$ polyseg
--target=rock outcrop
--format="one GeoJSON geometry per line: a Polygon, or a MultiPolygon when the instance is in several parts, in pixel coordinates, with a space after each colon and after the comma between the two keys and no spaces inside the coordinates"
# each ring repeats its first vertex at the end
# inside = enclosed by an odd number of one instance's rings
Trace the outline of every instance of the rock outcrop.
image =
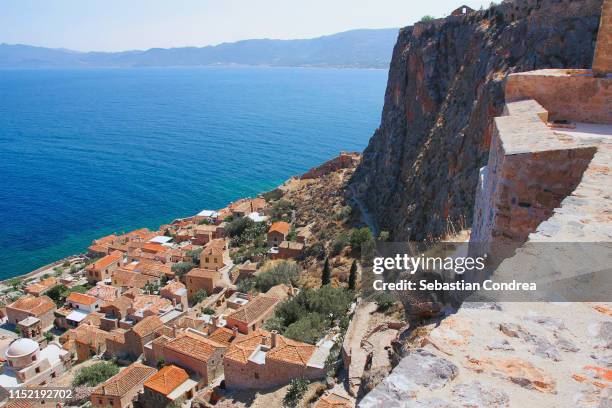
{"type": "Polygon", "coordinates": [[[559,0],[523,0],[505,2],[489,9],[415,25],[401,30],[393,53],[381,123],[374,135],[351,182],[351,187],[380,229],[389,231],[395,240],[436,238],[444,235],[450,227],[471,226],[474,200],[480,167],[486,164],[490,141],[490,121],[503,112],[503,90],[507,74],[544,68],[586,68],[591,66],[602,5],[600,0],[563,1],[559,0]]]}

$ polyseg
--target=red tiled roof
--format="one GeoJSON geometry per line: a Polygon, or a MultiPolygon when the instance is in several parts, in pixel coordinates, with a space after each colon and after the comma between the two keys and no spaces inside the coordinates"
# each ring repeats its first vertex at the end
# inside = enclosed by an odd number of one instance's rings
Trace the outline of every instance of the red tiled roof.
{"type": "Polygon", "coordinates": [[[120,262],[123,257],[123,253],[116,250],[105,256],[93,263],[87,268],[94,270],[101,270],[116,262],[120,262]]]}
{"type": "Polygon", "coordinates": [[[156,373],[145,381],[144,386],[148,388],[164,395],[168,395],[169,394],[187,380],[189,376],[185,370],[173,365],[166,365],[156,373]]]}
{"type": "Polygon", "coordinates": [[[71,292],[67,298],[66,301],[77,303],[85,305],[91,305],[97,302],[99,299],[93,296],[76,292],[71,292]]]}
{"type": "Polygon", "coordinates": [[[206,363],[213,354],[215,350],[224,346],[212,340],[194,335],[183,334],[185,335],[172,340],[167,343],[164,347],[200,361],[206,363]]]}
{"type": "Polygon", "coordinates": [[[322,396],[315,404],[313,408],[351,408],[354,406],[348,398],[333,393],[326,395],[322,396]]]}
{"type": "Polygon", "coordinates": [[[163,326],[163,322],[156,316],[147,316],[142,320],[135,325],[132,329],[135,334],[142,338],[152,333],[157,329],[162,326],[163,326]]]}
{"type": "Polygon", "coordinates": [[[279,299],[272,297],[260,294],[228,316],[229,318],[249,324],[259,319],[279,302],[279,299]]]}
{"type": "Polygon", "coordinates": [[[35,297],[31,295],[27,295],[20,298],[11,304],[7,306],[7,307],[24,311],[31,313],[36,316],[39,316],[47,312],[56,308],[55,303],[47,296],[35,297]]]}
{"type": "Polygon", "coordinates": [[[129,366],[105,382],[92,393],[92,395],[102,395],[117,396],[121,397],[125,395],[134,388],[140,386],[150,377],[155,374],[157,370],[154,368],[143,365],[139,363],[134,363],[129,366]]]}
{"type": "Polygon", "coordinates": [[[277,221],[272,224],[268,232],[278,232],[286,236],[289,232],[291,227],[289,223],[282,221],[277,221]]]}
{"type": "MultiPolygon", "coordinates": [[[[277,343],[275,347],[266,352],[266,359],[275,360],[287,363],[301,365],[305,366],[315,350],[315,346],[286,338],[277,334],[277,343]]],[[[258,346],[263,344],[269,347],[271,346],[271,333],[260,329],[248,335],[238,337],[230,346],[224,357],[226,359],[245,364],[253,352],[258,346]]]]}
{"type": "Polygon", "coordinates": [[[229,346],[233,340],[237,337],[237,333],[234,333],[234,331],[225,327],[221,327],[216,329],[208,338],[218,343],[225,344],[223,345],[229,346]]]}
{"type": "Polygon", "coordinates": [[[50,277],[29,285],[25,289],[26,293],[39,294],[47,290],[56,285],[57,281],[55,277],[50,277]]]}

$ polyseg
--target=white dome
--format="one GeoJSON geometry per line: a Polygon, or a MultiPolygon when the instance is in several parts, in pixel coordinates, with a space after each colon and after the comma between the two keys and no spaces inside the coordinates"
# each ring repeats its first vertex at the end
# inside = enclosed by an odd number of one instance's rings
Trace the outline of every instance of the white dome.
{"type": "Polygon", "coordinates": [[[6,351],[6,357],[10,358],[14,358],[24,356],[31,354],[35,352],[39,349],[39,344],[35,341],[31,339],[25,338],[21,338],[16,340],[10,344],[6,351]]]}

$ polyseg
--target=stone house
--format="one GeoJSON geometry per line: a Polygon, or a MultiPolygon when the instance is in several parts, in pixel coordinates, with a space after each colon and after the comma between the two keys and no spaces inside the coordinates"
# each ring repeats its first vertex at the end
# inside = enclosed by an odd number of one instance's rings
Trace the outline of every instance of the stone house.
{"type": "Polygon", "coordinates": [[[53,325],[54,317],[54,313],[56,309],[56,305],[48,296],[44,295],[37,297],[31,295],[27,295],[18,299],[6,307],[6,314],[8,323],[16,325],[21,321],[29,317],[34,317],[40,320],[42,329],[47,329],[53,325]]]}
{"type": "Polygon", "coordinates": [[[144,384],[144,390],[141,401],[146,408],[164,408],[173,402],[181,399],[188,400],[192,398],[195,394],[197,382],[190,378],[187,372],[182,368],[172,365],[166,365],[155,374],[147,379],[144,384]]]}
{"type": "Polygon", "coordinates": [[[93,407],[100,408],[112,407],[115,408],[133,408],[135,402],[143,391],[145,381],[158,371],[154,368],[137,363],[133,363],[125,369],[120,372],[106,381],[91,394],[90,400],[93,407]]]}
{"type": "Polygon", "coordinates": [[[278,247],[281,242],[285,241],[290,232],[291,226],[289,223],[282,221],[278,221],[271,224],[267,234],[267,241],[269,246],[274,247],[278,247]]]}
{"type": "Polygon", "coordinates": [[[122,251],[116,250],[112,252],[86,267],[86,273],[87,279],[91,282],[103,281],[109,279],[114,271],[122,265],[124,256],[122,251]]]}
{"type": "Polygon", "coordinates": [[[149,316],[158,316],[174,308],[171,301],[165,298],[155,295],[142,294],[134,297],[131,304],[127,310],[127,319],[136,322],[138,322],[149,316]]]}
{"type": "Polygon", "coordinates": [[[200,255],[200,268],[205,269],[219,270],[227,266],[232,265],[232,263],[226,241],[223,239],[214,239],[205,246],[200,255]]]}
{"type": "Polygon", "coordinates": [[[130,358],[135,359],[139,357],[143,353],[144,345],[156,338],[155,331],[164,325],[159,317],[155,316],[148,316],[135,325],[133,328],[125,333],[125,348],[130,358]]]}
{"type": "Polygon", "coordinates": [[[281,242],[278,246],[278,251],[272,255],[272,259],[293,259],[298,257],[302,255],[304,247],[303,243],[291,241],[285,241],[287,240],[281,242]]]}
{"type": "Polygon", "coordinates": [[[219,270],[210,269],[194,268],[186,274],[187,297],[191,300],[196,293],[201,290],[205,290],[208,295],[213,294],[217,288],[221,288],[221,276],[219,270]]]}
{"type": "Polygon", "coordinates": [[[281,301],[277,298],[263,294],[260,294],[253,298],[246,304],[227,316],[226,317],[226,323],[228,328],[234,328],[243,334],[248,334],[258,330],[266,320],[273,315],[275,306],[281,301]]]}
{"type": "Polygon", "coordinates": [[[113,272],[111,278],[111,285],[124,290],[134,288],[142,289],[148,284],[159,280],[157,277],[143,274],[127,270],[123,268],[119,268],[113,272]]]}
{"type": "Polygon", "coordinates": [[[57,285],[57,281],[55,277],[48,277],[50,278],[43,279],[35,283],[33,283],[25,287],[25,292],[34,296],[39,296],[43,294],[53,287],[57,285]]]}
{"type": "Polygon", "coordinates": [[[209,242],[215,239],[219,239],[225,237],[225,231],[223,226],[217,225],[207,224],[203,224],[194,226],[193,231],[193,236],[192,243],[195,245],[205,245],[209,242]]]}
{"type": "Polygon", "coordinates": [[[171,301],[173,305],[181,305],[182,310],[187,310],[188,306],[188,292],[186,286],[178,280],[170,280],[165,286],[160,289],[160,296],[171,301]]]}
{"type": "Polygon", "coordinates": [[[86,313],[97,311],[100,309],[102,302],[101,300],[93,296],[76,292],[71,292],[66,299],[65,304],[71,308],[86,313]]]}
{"type": "Polygon", "coordinates": [[[462,5],[454,10],[450,13],[452,16],[460,16],[468,14],[474,11],[475,10],[466,5],[462,5]]]}
{"type": "Polygon", "coordinates": [[[225,384],[228,389],[267,389],[284,385],[296,378],[302,378],[311,380],[324,378],[327,374],[324,365],[327,354],[319,355],[317,347],[312,345],[295,341],[284,337],[274,332],[258,330],[250,334],[235,339],[228,349],[224,357],[224,370],[225,384]]]}
{"type": "Polygon", "coordinates": [[[78,327],[67,331],[60,337],[60,341],[63,345],[63,349],[76,353],[76,358],[79,363],[87,360],[94,356],[103,354],[106,350],[106,339],[112,336],[109,332],[105,331],[94,325],[88,324],[83,324],[78,327]]]}
{"type": "Polygon", "coordinates": [[[200,385],[208,385],[216,378],[223,373],[223,356],[227,349],[226,345],[214,341],[205,337],[204,333],[198,332],[194,330],[187,330],[174,339],[167,341],[163,346],[163,357],[166,364],[173,364],[188,370],[198,376],[200,385]]]}

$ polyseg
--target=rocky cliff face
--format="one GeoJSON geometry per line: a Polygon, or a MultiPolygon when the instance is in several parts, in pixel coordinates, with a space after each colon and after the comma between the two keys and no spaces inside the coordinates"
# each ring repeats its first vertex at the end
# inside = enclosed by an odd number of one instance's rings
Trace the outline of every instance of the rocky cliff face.
{"type": "Polygon", "coordinates": [[[395,240],[436,238],[444,235],[451,225],[470,225],[479,169],[486,164],[490,140],[490,123],[493,117],[501,114],[504,102],[503,91],[505,78],[510,73],[545,68],[587,68],[591,66],[602,2],[598,0],[525,0],[504,3],[486,10],[415,25],[401,30],[393,52],[381,122],[364,153],[362,161],[351,181],[352,189],[367,208],[379,229],[389,231],[395,240]]]}

